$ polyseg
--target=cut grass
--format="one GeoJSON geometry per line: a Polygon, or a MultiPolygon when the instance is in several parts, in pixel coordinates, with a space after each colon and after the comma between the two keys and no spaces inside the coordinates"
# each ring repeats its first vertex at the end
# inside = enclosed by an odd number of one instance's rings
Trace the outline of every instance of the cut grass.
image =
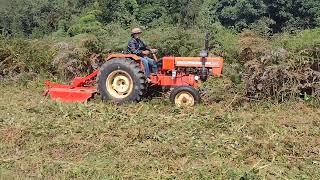
{"type": "Polygon", "coordinates": [[[320,179],[320,109],[301,102],[290,102],[279,104],[268,102],[251,103],[243,107],[234,107],[226,108],[232,100],[223,104],[208,106],[201,105],[195,108],[181,109],[174,107],[166,100],[155,100],[133,104],[118,106],[110,104],[104,104],[97,100],[84,104],[64,104],[51,101],[41,95],[42,88],[34,85],[27,87],[12,85],[1,85],[0,94],[0,179],[42,178],[49,179],[59,178],[68,179],[72,178],[81,179],[121,179],[125,178],[146,179],[176,178],[181,179],[213,179],[211,178],[224,179],[280,178],[287,179],[320,179]]]}

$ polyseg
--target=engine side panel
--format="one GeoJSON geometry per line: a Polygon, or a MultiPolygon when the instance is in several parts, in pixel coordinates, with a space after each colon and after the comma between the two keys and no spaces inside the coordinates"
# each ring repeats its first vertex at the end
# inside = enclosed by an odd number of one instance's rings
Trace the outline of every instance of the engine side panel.
{"type": "MultiPolygon", "coordinates": [[[[177,68],[202,68],[203,64],[203,58],[199,57],[164,57],[163,60],[163,70],[173,70],[177,68]]],[[[224,64],[224,59],[221,57],[208,57],[204,59],[206,68],[212,69],[213,75],[216,76],[220,76],[222,73],[223,68],[224,64]]]]}

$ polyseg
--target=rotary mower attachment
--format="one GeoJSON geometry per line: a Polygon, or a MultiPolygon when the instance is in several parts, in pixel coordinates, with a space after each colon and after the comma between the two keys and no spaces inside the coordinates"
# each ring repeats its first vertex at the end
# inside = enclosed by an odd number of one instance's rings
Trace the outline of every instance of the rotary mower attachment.
{"type": "Polygon", "coordinates": [[[80,103],[85,102],[94,96],[95,93],[97,93],[96,81],[95,79],[99,72],[100,71],[96,71],[91,74],[85,77],[77,77],[73,79],[71,84],[69,85],[61,84],[52,82],[47,80],[45,83],[46,89],[43,95],[46,96],[50,96],[51,99],[63,102],[78,102],[80,103]]]}

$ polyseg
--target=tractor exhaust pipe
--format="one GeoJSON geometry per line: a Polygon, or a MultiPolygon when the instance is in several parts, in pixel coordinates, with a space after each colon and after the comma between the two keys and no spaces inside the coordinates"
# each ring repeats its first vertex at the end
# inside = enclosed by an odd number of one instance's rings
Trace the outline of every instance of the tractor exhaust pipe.
{"type": "Polygon", "coordinates": [[[206,67],[206,63],[208,55],[209,49],[209,34],[210,33],[206,32],[205,37],[205,44],[204,51],[203,49],[200,53],[200,56],[202,60],[202,67],[200,75],[200,78],[202,81],[206,81],[208,78],[208,69],[206,67]]]}

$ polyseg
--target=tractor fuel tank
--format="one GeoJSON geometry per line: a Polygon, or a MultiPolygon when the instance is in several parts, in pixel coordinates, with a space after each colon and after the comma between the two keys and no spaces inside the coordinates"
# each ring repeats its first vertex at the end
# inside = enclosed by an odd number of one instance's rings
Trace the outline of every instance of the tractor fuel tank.
{"type": "Polygon", "coordinates": [[[197,57],[164,57],[163,60],[163,70],[174,70],[177,68],[201,68],[203,65],[203,59],[205,62],[205,67],[209,69],[212,69],[213,75],[218,76],[219,76],[223,73],[222,72],[224,61],[225,60],[221,57],[209,57],[205,58],[197,57]]]}
{"type": "Polygon", "coordinates": [[[175,57],[171,56],[169,57],[163,57],[163,62],[162,62],[163,64],[163,68],[161,69],[166,70],[175,70],[175,57]]]}

